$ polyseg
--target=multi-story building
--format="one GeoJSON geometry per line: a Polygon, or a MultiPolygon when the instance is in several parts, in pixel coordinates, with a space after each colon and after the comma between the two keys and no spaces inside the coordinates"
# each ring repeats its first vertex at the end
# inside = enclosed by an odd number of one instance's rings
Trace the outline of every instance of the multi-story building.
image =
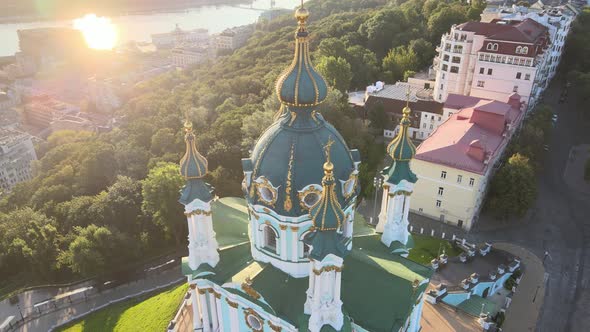
{"type": "MultiPolygon", "coordinates": [[[[422,140],[427,138],[438,126],[448,119],[452,113],[444,110],[443,104],[432,99],[432,89],[427,88],[415,84],[399,82],[393,85],[377,85],[368,87],[365,96],[365,101],[364,106],[367,113],[376,111],[382,107],[392,122],[398,124],[403,115],[403,109],[408,105],[413,111],[410,118],[411,123],[408,129],[409,135],[412,139],[422,140]],[[377,86],[381,88],[374,88],[377,86]]],[[[399,131],[401,126],[397,125],[393,128],[386,128],[384,131],[384,137],[393,139],[399,131]]]]}
{"type": "Polygon", "coordinates": [[[223,32],[215,36],[215,45],[216,49],[221,50],[233,50],[238,48],[244,45],[253,32],[253,27],[249,25],[244,26],[236,27],[224,30],[223,32]]]}
{"type": "Polygon", "coordinates": [[[34,71],[52,67],[58,63],[66,62],[72,59],[78,59],[83,58],[88,49],[87,45],[81,31],[72,28],[53,27],[49,28],[42,28],[17,30],[19,41],[20,53],[17,53],[17,62],[24,72],[29,74],[34,71]]]}
{"type": "Polygon", "coordinates": [[[186,68],[192,65],[198,64],[203,62],[209,59],[209,53],[207,48],[201,47],[178,47],[172,50],[171,59],[173,66],[177,67],[186,68]]]}
{"type": "Polygon", "coordinates": [[[41,95],[28,98],[27,102],[24,106],[24,114],[27,124],[42,128],[48,128],[52,122],[66,115],[75,115],[80,111],[79,107],[59,101],[47,95],[41,95]]]}
{"type": "Polygon", "coordinates": [[[449,95],[445,104],[445,109],[454,110],[454,114],[435,130],[433,134],[418,147],[412,163],[412,169],[417,175],[419,180],[416,184],[413,195],[412,211],[425,216],[464,228],[470,229],[478,217],[489,182],[512,136],[521,124],[525,111],[520,95],[513,93],[506,103],[498,101],[453,94],[449,95]]]}
{"type": "Polygon", "coordinates": [[[9,191],[13,186],[20,182],[28,180],[32,178],[31,165],[31,161],[36,160],[36,155],[30,135],[17,131],[9,129],[0,129],[0,191],[3,192],[9,191]]]}
{"type": "Polygon", "coordinates": [[[500,19],[502,20],[521,21],[529,18],[545,26],[548,30],[551,46],[549,52],[546,66],[541,69],[541,79],[539,82],[539,88],[545,89],[555,74],[562,55],[565,42],[573,21],[578,13],[575,9],[568,5],[555,7],[546,6],[542,6],[538,5],[527,8],[527,7],[514,5],[511,7],[488,7],[482,14],[481,22],[489,22],[500,19]]]}
{"type": "Polygon", "coordinates": [[[435,75],[434,99],[443,103],[449,94],[458,94],[496,100],[505,100],[516,91],[528,106],[535,104],[544,86],[547,74],[544,70],[548,65],[551,55],[548,28],[532,19],[527,18],[522,21],[502,20],[494,20],[490,22],[469,22],[453,26],[450,32],[441,36],[441,45],[437,47],[438,55],[434,61],[435,75]]]}
{"type": "Polygon", "coordinates": [[[208,44],[209,40],[209,33],[207,29],[182,30],[177,24],[175,29],[168,33],[152,34],[151,36],[152,42],[156,47],[161,48],[169,48],[176,47],[183,44],[202,44],[200,45],[208,44]]]}

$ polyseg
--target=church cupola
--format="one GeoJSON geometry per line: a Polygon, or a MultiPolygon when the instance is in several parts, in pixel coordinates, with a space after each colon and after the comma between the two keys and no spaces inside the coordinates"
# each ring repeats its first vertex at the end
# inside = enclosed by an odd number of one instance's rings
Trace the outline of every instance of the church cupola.
{"type": "MultiPolygon", "coordinates": [[[[327,187],[329,191],[329,204],[322,207],[330,209],[337,203],[340,210],[326,211],[338,216],[335,224],[328,228],[339,228],[346,238],[351,238],[355,202],[360,189],[358,185],[358,169],[360,162],[360,155],[357,150],[350,150],[337,130],[322,117],[316,107],[327,97],[328,89],[325,81],[312,65],[309,48],[309,33],[306,26],[309,13],[306,8],[300,8],[295,14],[298,24],[295,34],[295,53],[292,63],[276,81],[276,91],[281,104],[279,115],[260,137],[252,149],[250,157],[242,160],[244,175],[242,186],[249,208],[251,248],[252,255],[255,260],[271,264],[294,277],[305,277],[309,274],[310,256],[308,240],[315,229],[329,227],[324,223],[315,225],[310,216],[310,211],[321,199],[324,186],[320,169],[328,161],[323,147],[330,142],[331,152],[329,163],[332,167],[327,187]]],[[[315,219],[320,221],[325,209],[315,219]]]]}
{"type": "Polygon", "coordinates": [[[413,191],[413,187],[417,180],[417,176],[413,173],[410,167],[410,163],[416,152],[416,148],[410,138],[409,129],[411,122],[410,116],[411,112],[409,105],[409,98],[410,88],[408,84],[407,101],[406,107],[403,110],[403,115],[399,127],[399,131],[397,135],[387,147],[387,152],[392,160],[391,165],[385,168],[382,173],[384,179],[382,204],[376,231],[382,234],[381,242],[390,248],[392,252],[405,256],[408,254],[413,242],[410,234],[408,230],[409,223],[408,219],[410,202],[410,196],[413,191]]]}
{"type": "Polygon", "coordinates": [[[291,64],[278,79],[276,86],[277,95],[282,103],[289,106],[298,107],[313,107],[319,105],[326,98],[328,89],[325,81],[321,75],[316,71],[311,63],[308,38],[308,33],[306,25],[309,14],[308,10],[302,7],[296,11],[295,16],[298,22],[298,28],[295,34],[296,41],[294,58],[291,64]]]}
{"type": "Polygon", "coordinates": [[[329,140],[326,146],[326,161],[324,165],[324,176],[322,182],[323,187],[321,199],[310,209],[310,216],[313,222],[313,232],[309,237],[312,248],[309,256],[311,261],[309,283],[309,287],[307,291],[307,299],[303,311],[310,316],[308,327],[310,332],[319,332],[324,325],[328,325],[338,331],[343,327],[344,317],[342,312],[341,289],[341,279],[343,258],[350,250],[349,244],[350,240],[343,235],[341,227],[344,222],[345,215],[335,196],[333,171],[334,167],[330,160],[330,149],[333,141],[329,140]]]}
{"type": "Polygon", "coordinates": [[[195,139],[191,123],[187,121],[184,128],[185,132],[185,136],[186,152],[180,162],[180,172],[186,181],[185,185],[181,191],[181,196],[179,202],[185,206],[185,215],[187,219],[189,234],[189,246],[188,266],[191,274],[195,271],[203,264],[207,264],[211,267],[215,267],[219,261],[218,246],[213,228],[212,219],[211,201],[213,200],[212,187],[204,181],[208,164],[206,158],[201,155],[196,148],[195,139]]]}

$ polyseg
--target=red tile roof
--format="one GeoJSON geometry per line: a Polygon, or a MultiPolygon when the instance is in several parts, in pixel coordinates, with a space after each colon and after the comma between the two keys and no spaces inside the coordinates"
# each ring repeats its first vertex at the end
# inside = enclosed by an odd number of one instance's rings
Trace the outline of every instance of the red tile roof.
{"type": "Polygon", "coordinates": [[[497,101],[450,94],[445,107],[460,110],[435,130],[433,134],[418,147],[415,158],[421,160],[441,164],[479,174],[485,174],[488,166],[493,164],[509,140],[511,135],[502,135],[506,130],[506,124],[511,124],[514,128],[520,123],[523,117],[523,111],[514,108],[508,104],[497,101]],[[486,158],[490,162],[485,162],[486,158]]]}

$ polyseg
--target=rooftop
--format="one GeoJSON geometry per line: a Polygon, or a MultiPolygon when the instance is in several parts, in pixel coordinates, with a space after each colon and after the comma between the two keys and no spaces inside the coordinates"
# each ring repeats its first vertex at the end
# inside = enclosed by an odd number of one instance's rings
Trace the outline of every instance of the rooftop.
{"type": "Polygon", "coordinates": [[[532,19],[528,18],[522,21],[511,21],[495,20],[491,22],[467,22],[457,26],[458,30],[474,32],[479,35],[483,35],[490,39],[506,41],[522,42],[534,44],[538,38],[542,37],[547,31],[546,27],[532,19]]]}
{"type": "Polygon", "coordinates": [[[418,112],[422,111],[439,114],[443,114],[443,104],[435,101],[430,98],[433,90],[421,88],[402,82],[398,82],[393,85],[384,85],[382,90],[367,94],[365,106],[370,107],[380,103],[384,106],[385,111],[397,113],[401,114],[402,110],[406,105],[407,99],[406,95],[409,85],[410,87],[409,105],[413,112],[418,112]]]}
{"type": "Polygon", "coordinates": [[[417,159],[440,164],[484,175],[489,164],[494,164],[492,159],[497,158],[503,147],[508,141],[511,135],[504,135],[508,124],[516,127],[523,118],[523,112],[510,106],[509,104],[497,101],[450,94],[444,107],[460,110],[435,130],[432,135],[419,146],[415,158],[417,159]]]}

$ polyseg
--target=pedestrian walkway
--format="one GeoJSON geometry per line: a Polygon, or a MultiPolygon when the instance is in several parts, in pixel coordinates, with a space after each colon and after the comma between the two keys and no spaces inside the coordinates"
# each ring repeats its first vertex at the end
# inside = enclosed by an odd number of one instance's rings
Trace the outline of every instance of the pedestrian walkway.
{"type": "MultiPolygon", "coordinates": [[[[110,302],[122,299],[129,296],[134,296],[142,292],[174,283],[183,281],[184,279],[180,272],[180,266],[175,267],[130,283],[122,285],[113,289],[96,294],[81,301],[59,307],[52,311],[40,315],[35,315],[25,320],[25,324],[15,331],[32,332],[47,332],[54,326],[62,324],[77,316],[87,313],[110,302]]],[[[16,310],[18,318],[18,309],[11,307],[11,312],[16,310]]],[[[4,311],[1,315],[4,316],[4,311]]]]}
{"type": "Polygon", "coordinates": [[[545,292],[545,271],[542,261],[535,255],[529,251],[521,247],[507,243],[495,243],[494,247],[498,249],[506,251],[521,258],[524,268],[523,276],[512,298],[512,302],[506,313],[506,318],[502,329],[507,332],[516,332],[535,331],[540,311],[542,308],[545,292]]]}
{"type": "Polygon", "coordinates": [[[482,327],[478,323],[476,318],[457,310],[455,310],[449,306],[442,304],[433,305],[427,302],[424,302],[422,318],[421,319],[421,332],[478,332],[482,331],[482,327]]]}

